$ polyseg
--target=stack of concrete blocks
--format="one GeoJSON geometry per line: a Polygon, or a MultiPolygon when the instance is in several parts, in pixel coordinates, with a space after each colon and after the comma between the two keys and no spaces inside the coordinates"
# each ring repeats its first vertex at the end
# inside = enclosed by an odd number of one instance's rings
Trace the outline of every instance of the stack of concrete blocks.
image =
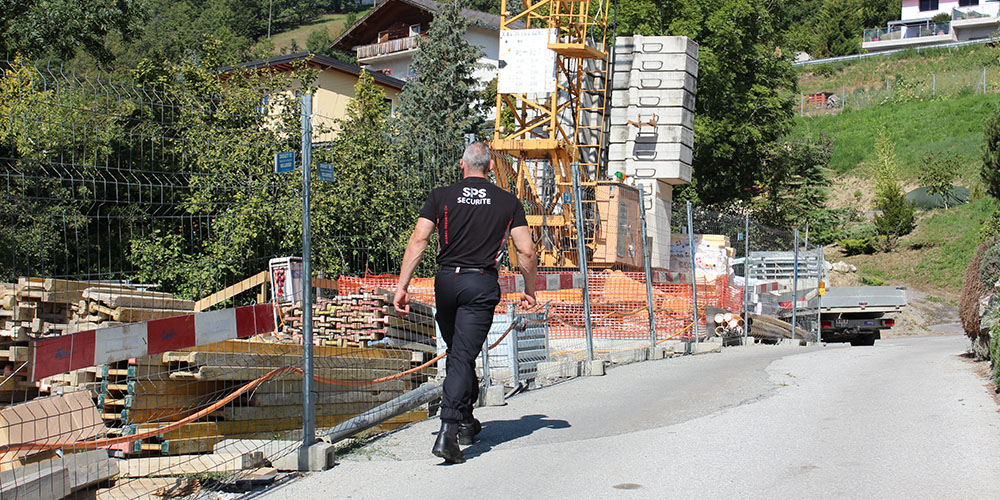
{"type": "Polygon", "coordinates": [[[652,240],[651,263],[654,268],[668,269],[670,264],[670,217],[673,186],[691,182],[691,173],[695,98],[698,66],[698,45],[687,37],[655,36],[617,37],[615,49],[612,85],[611,124],[608,145],[608,175],[623,172],[632,184],[643,186],[649,236],[652,240]]]}

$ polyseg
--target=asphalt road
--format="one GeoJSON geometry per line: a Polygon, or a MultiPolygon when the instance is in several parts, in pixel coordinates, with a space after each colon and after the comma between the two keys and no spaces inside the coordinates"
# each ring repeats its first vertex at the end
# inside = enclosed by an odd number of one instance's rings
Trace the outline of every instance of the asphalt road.
{"type": "Polygon", "coordinates": [[[424,421],[375,441],[342,459],[335,468],[277,485],[264,492],[263,498],[325,499],[612,498],[874,498],[885,499],[1000,498],[1000,414],[997,406],[963,354],[969,342],[962,336],[951,335],[887,339],[871,347],[748,346],[713,354],[649,362],[614,368],[604,377],[582,378],[514,397],[504,406],[476,410],[485,427],[479,443],[466,448],[466,464],[444,465],[429,453],[439,421],[424,421]]]}

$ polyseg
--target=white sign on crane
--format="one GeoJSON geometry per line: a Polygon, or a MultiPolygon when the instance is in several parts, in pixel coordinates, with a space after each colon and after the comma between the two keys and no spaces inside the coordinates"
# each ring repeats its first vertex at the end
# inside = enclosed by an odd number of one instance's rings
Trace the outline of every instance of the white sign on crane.
{"type": "Polygon", "coordinates": [[[549,41],[556,37],[556,29],[531,29],[503,30],[500,34],[498,85],[497,91],[502,94],[543,93],[553,93],[556,89],[556,53],[548,48],[549,41]]]}

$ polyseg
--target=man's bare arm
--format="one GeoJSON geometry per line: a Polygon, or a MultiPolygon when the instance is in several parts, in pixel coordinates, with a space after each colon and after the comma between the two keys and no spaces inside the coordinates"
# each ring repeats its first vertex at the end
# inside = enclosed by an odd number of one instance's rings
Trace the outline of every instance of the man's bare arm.
{"type": "Polygon", "coordinates": [[[409,307],[408,286],[427,246],[431,235],[435,228],[435,223],[422,217],[417,219],[416,226],[409,239],[402,261],[399,280],[394,301],[394,308],[401,313],[409,313],[409,307]]]}
{"type": "Polygon", "coordinates": [[[535,246],[530,229],[526,226],[520,226],[510,230],[510,236],[514,244],[517,254],[519,267],[522,275],[525,281],[525,289],[522,295],[521,300],[522,306],[529,308],[535,306],[535,292],[537,269],[537,259],[535,251],[535,246]]]}

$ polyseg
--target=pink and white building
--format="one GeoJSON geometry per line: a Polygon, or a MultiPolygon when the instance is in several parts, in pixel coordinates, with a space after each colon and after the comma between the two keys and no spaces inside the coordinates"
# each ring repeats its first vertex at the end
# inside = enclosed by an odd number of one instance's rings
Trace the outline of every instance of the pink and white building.
{"type": "Polygon", "coordinates": [[[1000,25],[1000,0],[902,0],[900,21],[892,21],[884,28],[865,29],[861,47],[871,52],[913,47],[924,47],[947,43],[983,39],[987,39],[995,33],[1000,25]],[[948,20],[942,22],[940,14],[948,16],[948,20]],[[938,22],[934,22],[935,15],[939,17],[938,22]]]}

